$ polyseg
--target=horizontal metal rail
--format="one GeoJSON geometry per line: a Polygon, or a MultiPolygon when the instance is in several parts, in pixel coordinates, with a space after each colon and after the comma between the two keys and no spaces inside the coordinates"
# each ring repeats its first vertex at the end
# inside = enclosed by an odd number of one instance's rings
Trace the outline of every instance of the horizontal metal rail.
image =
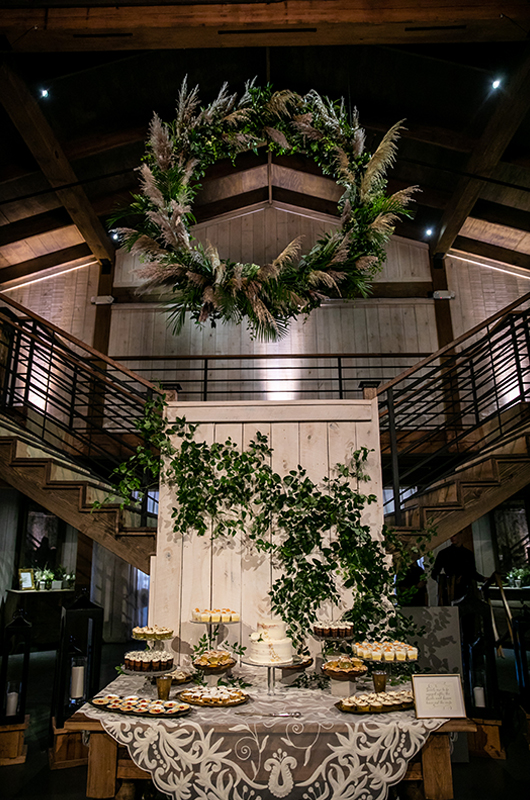
{"type": "Polygon", "coordinates": [[[248,400],[257,399],[279,400],[302,399],[349,399],[362,398],[365,387],[375,387],[401,372],[424,355],[423,353],[328,353],[322,354],[301,354],[170,356],[145,355],[139,356],[120,356],[118,360],[133,365],[135,374],[139,374],[166,390],[176,390],[180,401],[248,400]]]}

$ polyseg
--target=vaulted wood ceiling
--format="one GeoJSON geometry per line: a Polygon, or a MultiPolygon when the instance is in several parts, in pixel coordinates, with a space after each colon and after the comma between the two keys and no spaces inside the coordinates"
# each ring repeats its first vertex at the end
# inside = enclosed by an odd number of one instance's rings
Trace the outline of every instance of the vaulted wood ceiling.
{"type": "MultiPolygon", "coordinates": [[[[147,127],[154,110],[164,119],[171,118],[178,87],[186,74],[191,85],[199,82],[203,101],[212,99],[225,79],[238,92],[249,77],[305,92],[311,88],[357,107],[371,149],[395,121],[407,119],[397,162],[390,175],[390,191],[415,183],[421,187],[413,219],[399,224],[397,234],[430,243],[435,265],[452,248],[530,270],[530,4],[526,1],[391,0],[384,4],[362,0],[293,0],[263,3],[159,2],[155,5],[133,0],[114,6],[102,0],[83,8],[65,0],[4,0],[0,14],[0,286],[67,264],[79,264],[93,258],[102,264],[99,293],[111,292],[114,245],[107,232],[106,217],[135,188],[147,127]],[[491,87],[495,78],[502,80],[497,91],[491,87]]],[[[271,199],[334,214],[338,195],[335,185],[320,174],[313,163],[299,156],[274,159],[269,168],[266,155],[242,154],[235,165],[220,163],[211,168],[196,207],[198,220],[271,199]]]]}

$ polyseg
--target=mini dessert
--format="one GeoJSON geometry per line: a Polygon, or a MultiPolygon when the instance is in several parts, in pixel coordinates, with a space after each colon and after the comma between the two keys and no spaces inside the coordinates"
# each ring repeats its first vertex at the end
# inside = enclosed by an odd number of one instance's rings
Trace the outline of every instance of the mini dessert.
{"type": "Polygon", "coordinates": [[[415,661],[418,657],[418,652],[417,648],[400,641],[396,640],[391,642],[387,641],[376,641],[372,642],[368,641],[356,642],[353,646],[354,654],[359,657],[368,660],[383,660],[388,662],[397,661],[415,661]]]}
{"type": "Polygon", "coordinates": [[[98,705],[105,706],[110,702],[107,697],[96,697],[92,699],[93,704],[98,705]]]}
{"type": "Polygon", "coordinates": [[[271,665],[278,663],[290,662],[293,657],[293,648],[291,640],[286,635],[286,625],[282,620],[276,619],[262,619],[257,621],[257,631],[250,634],[250,645],[248,653],[250,660],[258,664],[271,665]]]}
{"type": "Polygon", "coordinates": [[[224,650],[209,650],[204,653],[193,661],[194,666],[203,670],[216,670],[223,671],[233,666],[236,662],[235,660],[229,652],[224,650]]]}
{"type": "Polygon", "coordinates": [[[367,668],[360,659],[347,656],[341,656],[338,658],[329,660],[322,667],[322,671],[327,675],[333,679],[340,680],[350,680],[359,677],[367,672],[367,668]]]}
{"type": "Polygon", "coordinates": [[[353,636],[353,624],[345,621],[334,622],[328,621],[315,623],[313,626],[313,632],[315,636],[329,637],[334,638],[348,638],[353,636]]]}
{"type": "Polygon", "coordinates": [[[147,672],[150,671],[169,670],[173,665],[173,657],[161,650],[147,650],[143,651],[132,651],[125,654],[124,661],[125,668],[130,670],[147,672]]]}
{"type": "Polygon", "coordinates": [[[149,640],[161,640],[173,638],[173,630],[163,626],[153,626],[137,627],[133,628],[132,634],[134,639],[149,640]]]}
{"type": "Polygon", "coordinates": [[[197,607],[192,610],[191,617],[192,621],[217,624],[223,622],[223,623],[236,622],[240,621],[240,615],[239,613],[228,608],[218,609],[201,609],[197,607]]]}
{"type": "Polygon", "coordinates": [[[353,713],[387,713],[407,709],[413,707],[413,696],[411,691],[405,690],[397,692],[386,692],[362,694],[342,699],[337,705],[341,710],[353,713]]]}

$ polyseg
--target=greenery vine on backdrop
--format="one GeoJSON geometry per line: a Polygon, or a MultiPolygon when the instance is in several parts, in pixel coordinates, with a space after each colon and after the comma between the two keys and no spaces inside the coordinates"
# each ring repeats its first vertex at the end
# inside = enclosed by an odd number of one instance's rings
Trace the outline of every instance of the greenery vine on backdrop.
{"type": "MultiPolygon", "coordinates": [[[[363,510],[376,500],[375,495],[365,495],[356,487],[369,479],[365,472],[368,450],[362,448],[353,453],[349,465],[337,464],[333,477],[325,477],[318,486],[300,465],[282,477],[271,468],[271,451],[267,437],[259,432],[247,448],[242,450],[230,439],[223,443],[210,444],[195,439],[196,426],[182,418],[171,424],[164,422],[159,404],[152,402],[139,426],[148,438],[146,446],[139,447],[137,453],[117,470],[116,494],[124,498],[136,497],[142,486],[137,476],[139,472],[154,484],[158,483],[160,459],[151,453],[153,447],[163,454],[161,480],[169,487],[173,501],[172,517],[174,533],[179,536],[233,537],[243,532],[257,551],[270,554],[279,573],[269,593],[272,608],[287,624],[289,634],[299,651],[304,652],[307,635],[322,606],[330,602],[338,604],[346,588],[351,591],[352,603],[344,617],[353,621],[357,637],[402,634],[413,626],[401,614],[394,597],[394,570],[386,549],[387,539],[374,540],[368,525],[362,523],[363,510]],[[180,440],[177,448],[170,442],[173,436],[180,440]]],[[[396,548],[396,537],[387,537],[392,546],[396,548]]]]}
{"type": "Polygon", "coordinates": [[[187,314],[199,325],[207,320],[239,323],[246,321],[253,335],[273,340],[285,334],[292,319],[319,306],[327,298],[367,296],[371,278],[385,260],[385,245],[417,186],[386,195],[386,171],[396,158],[396,142],[403,124],[399,122],[388,131],[372,155],[365,150],[365,132],[359,125],[357,113],[348,114],[343,100],[334,101],[312,90],[303,97],[290,90],[274,91],[270,84],[260,87],[248,82],[242,97],[229,93],[225,83],[214,101],[201,108],[197,86],[189,92],[184,79],[179,94],[175,120],[165,123],[155,114],[150,126],[147,151],[140,169],[141,191],[133,196],[133,203],[114,216],[111,225],[127,218],[131,225],[114,228],[125,246],[147,263],[142,275],[146,279],[145,290],[158,286],[168,292],[165,304],[176,334],[180,332],[187,314]],[[222,158],[234,160],[239,153],[264,147],[275,155],[301,153],[309,157],[344,190],[338,204],[340,228],[326,234],[301,257],[301,239],[293,240],[270,264],[241,263],[220,257],[215,247],[202,245],[190,235],[194,219],[192,206],[207,168],[222,158]]]}

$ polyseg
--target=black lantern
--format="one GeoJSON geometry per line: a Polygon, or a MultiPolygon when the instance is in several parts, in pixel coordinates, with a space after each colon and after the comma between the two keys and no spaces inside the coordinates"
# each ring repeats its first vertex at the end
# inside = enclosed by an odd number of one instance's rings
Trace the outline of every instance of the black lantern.
{"type": "Polygon", "coordinates": [[[53,707],[56,727],[62,728],[65,720],[90,697],[99,691],[103,622],[103,608],[91,602],[84,592],[68,606],[63,607],[62,612],[60,642],[56,664],[53,707]]]}
{"type": "Polygon", "coordinates": [[[0,725],[22,724],[25,719],[26,697],[27,693],[29,666],[30,644],[32,625],[25,619],[23,610],[17,610],[13,616],[12,621],[5,626],[2,647],[2,661],[0,669],[0,725]]]}

